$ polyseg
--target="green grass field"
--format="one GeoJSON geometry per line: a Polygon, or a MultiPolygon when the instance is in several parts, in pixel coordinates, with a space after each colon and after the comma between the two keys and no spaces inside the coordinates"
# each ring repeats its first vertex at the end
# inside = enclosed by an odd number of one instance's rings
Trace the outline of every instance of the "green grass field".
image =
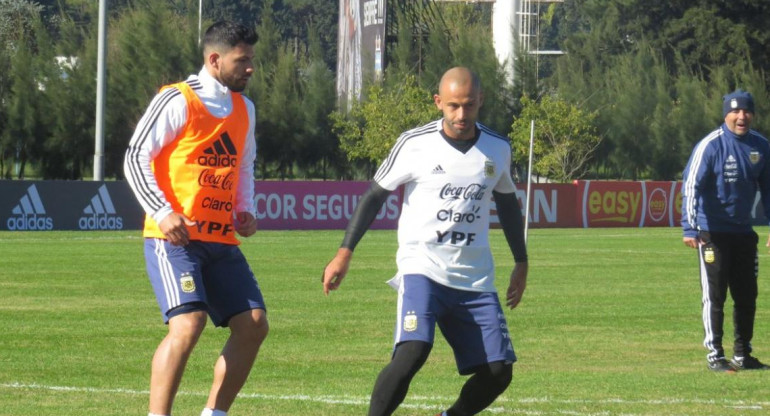
{"type": "MultiPolygon", "coordinates": [[[[770,372],[714,374],[706,370],[700,314],[700,295],[695,252],[683,246],[678,228],[631,229],[533,229],[529,235],[530,275],[522,305],[506,314],[519,358],[511,387],[484,414],[567,415],[762,415],[770,414],[770,372]]],[[[165,332],[145,271],[139,232],[1,232],[0,237],[0,415],[146,415],[150,358],[165,332]]],[[[395,231],[369,231],[359,246],[343,288],[324,298],[320,283],[320,273],[340,242],[343,231],[274,232],[262,231],[241,245],[259,280],[268,305],[271,331],[244,390],[230,411],[230,415],[365,415],[373,381],[390,356],[396,293],[383,283],[394,274],[395,231]]],[[[451,404],[465,379],[457,375],[451,353],[440,337],[428,362],[415,379],[398,415],[432,415],[451,404]]],[[[175,405],[175,415],[198,415],[206,399],[212,366],[228,332],[208,326],[190,362],[175,405]]],[[[762,245],[760,252],[760,291],[754,343],[756,357],[770,362],[770,256],[762,245]]],[[[492,234],[498,269],[498,289],[503,292],[512,263],[500,231],[492,234]]],[[[763,242],[768,228],[758,228],[763,242]]],[[[733,334],[729,318],[725,333],[733,334]]]]}

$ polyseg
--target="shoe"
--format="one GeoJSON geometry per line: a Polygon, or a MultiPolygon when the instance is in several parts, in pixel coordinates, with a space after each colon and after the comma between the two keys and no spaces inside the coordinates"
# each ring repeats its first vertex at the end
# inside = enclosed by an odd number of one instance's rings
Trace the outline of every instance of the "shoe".
{"type": "Polygon", "coordinates": [[[754,357],[749,355],[745,357],[733,357],[730,364],[735,370],[766,370],[770,369],[770,366],[763,363],[754,357]]]}
{"type": "Polygon", "coordinates": [[[732,366],[731,366],[725,358],[719,358],[716,360],[708,363],[708,368],[715,372],[734,372],[737,370],[732,366]]]}

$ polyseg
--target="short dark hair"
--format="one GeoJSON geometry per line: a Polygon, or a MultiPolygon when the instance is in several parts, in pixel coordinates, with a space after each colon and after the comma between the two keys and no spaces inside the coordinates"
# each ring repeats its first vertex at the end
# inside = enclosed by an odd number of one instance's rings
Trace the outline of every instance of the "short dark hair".
{"type": "Polygon", "coordinates": [[[220,46],[234,47],[240,43],[245,43],[250,45],[254,45],[258,39],[255,31],[251,28],[236,22],[230,21],[218,21],[210,26],[206,31],[202,40],[202,47],[204,51],[209,47],[220,46]]]}

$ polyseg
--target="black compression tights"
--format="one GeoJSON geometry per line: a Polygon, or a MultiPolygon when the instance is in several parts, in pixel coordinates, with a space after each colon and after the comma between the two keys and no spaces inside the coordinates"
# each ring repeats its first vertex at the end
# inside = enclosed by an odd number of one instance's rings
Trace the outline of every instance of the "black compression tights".
{"type": "Polygon", "coordinates": [[[475,374],[465,383],[457,400],[447,412],[447,416],[469,416],[474,415],[480,412],[490,405],[499,395],[505,391],[512,379],[512,364],[507,364],[501,361],[497,361],[483,365],[477,368],[475,374]]]}
{"type": "MultiPolygon", "coordinates": [[[[426,361],[433,345],[418,341],[409,341],[398,345],[392,360],[380,373],[375,384],[370,403],[369,416],[390,416],[405,398],[412,379],[426,361]]],[[[494,362],[478,367],[462,388],[459,398],[447,412],[449,416],[470,416],[479,413],[493,402],[510,384],[512,377],[512,365],[501,362],[494,362]]]]}
{"type": "Polygon", "coordinates": [[[396,409],[405,397],[412,379],[428,358],[433,345],[419,341],[408,341],[397,346],[391,361],[380,373],[376,381],[370,402],[369,416],[390,416],[396,409]]]}

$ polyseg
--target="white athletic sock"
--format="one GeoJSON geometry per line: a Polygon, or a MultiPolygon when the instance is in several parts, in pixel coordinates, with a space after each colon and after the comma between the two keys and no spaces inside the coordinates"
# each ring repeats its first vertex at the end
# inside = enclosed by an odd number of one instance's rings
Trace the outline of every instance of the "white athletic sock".
{"type": "Polygon", "coordinates": [[[171,416],[169,415],[159,415],[161,414],[148,413],[148,416],[171,416]]]}
{"type": "Polygon", "coordinates": [[[227,416],[227,413],[221,410],[212,409],[206,408],[204,408],[201,414],[201,416],[227,416]]]}

